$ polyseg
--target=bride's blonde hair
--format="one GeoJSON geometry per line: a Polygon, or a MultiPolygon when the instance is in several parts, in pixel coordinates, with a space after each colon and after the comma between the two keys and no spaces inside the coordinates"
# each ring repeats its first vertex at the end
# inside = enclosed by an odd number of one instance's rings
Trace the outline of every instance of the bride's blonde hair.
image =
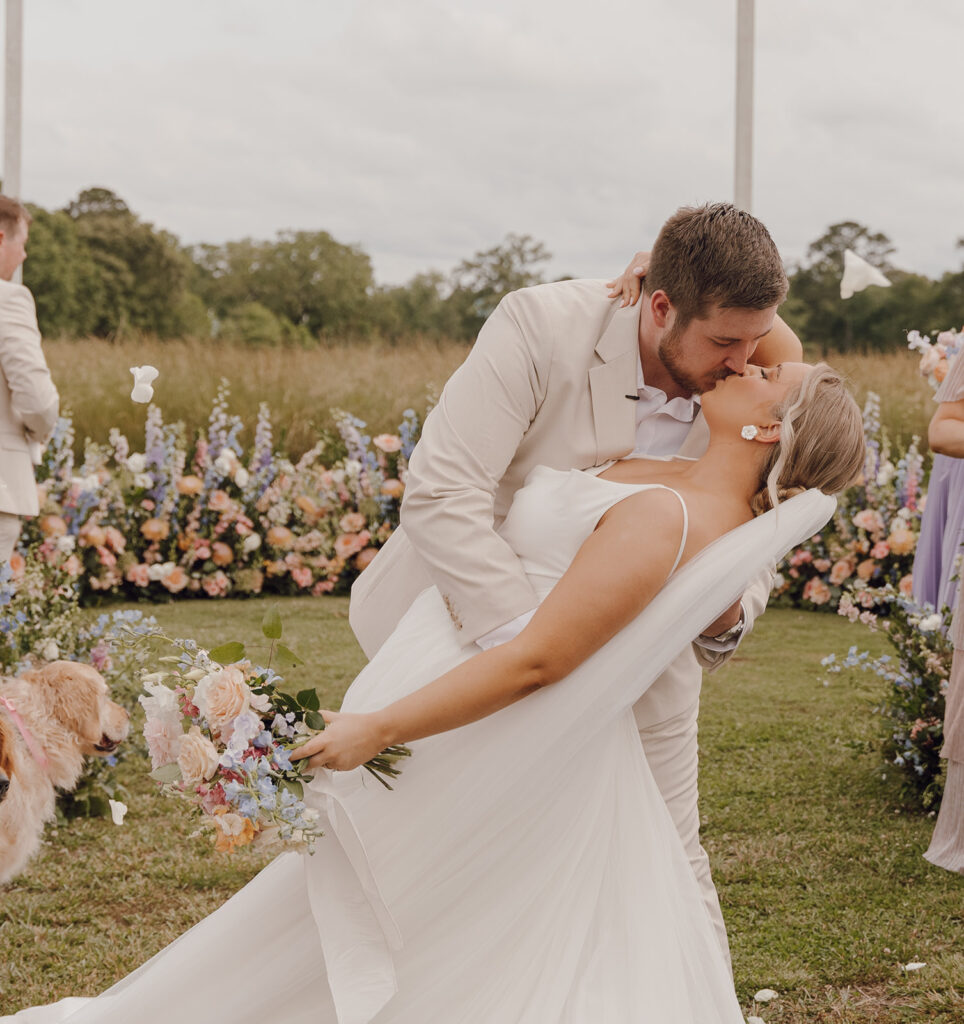
{"type": "Polygon", "coordinates": [[[757,515],[777,506],[780,501],[810,488],[817,488],[828,494],[839,493],[856,480],[864,466],[865,440],[860,409],[838,373],[824,363],[819,363],[798,386],[791,390],[774,411],[781,424],[781,440],[769,447],[761,472],[759,489],[751,500],[751,509],[757,515]]]}

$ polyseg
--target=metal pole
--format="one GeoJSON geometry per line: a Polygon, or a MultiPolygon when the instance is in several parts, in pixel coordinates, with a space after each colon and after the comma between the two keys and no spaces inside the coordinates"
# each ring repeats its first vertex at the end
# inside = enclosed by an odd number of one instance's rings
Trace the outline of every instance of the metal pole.
{"type": "Polygon", "coordinates": [[[737,0],[736,94],[735,129],[735,159],[734,202],[737,207],[750,212],[752,205],[753,112],[754,42],[754,0],[737,0]]]}
{"type": "MultiPolygon", "coordinates": [[[[23,0],[6,0],[5,61],[4,146],[3,193],[11,197],[20,198],[21,187],[22,135],[22,82],[23,0]]],[[[13,281],[21,281],[21,269],[17,268],[13,281]]]]}

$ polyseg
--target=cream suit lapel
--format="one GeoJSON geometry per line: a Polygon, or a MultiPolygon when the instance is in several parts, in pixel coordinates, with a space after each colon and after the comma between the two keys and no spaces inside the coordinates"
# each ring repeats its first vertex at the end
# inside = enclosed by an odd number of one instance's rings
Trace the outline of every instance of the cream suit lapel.
{"type": "Polygon", "coordinates": [[[594,351],[603,363],[590,368],[589,377],[598,464],[626,455],[633,450],[635,441],[635,403],[630,396],[636,396],[636,376],[638,356],[639,307],[626,307],[615,311],[599,339],[594,351]]]}

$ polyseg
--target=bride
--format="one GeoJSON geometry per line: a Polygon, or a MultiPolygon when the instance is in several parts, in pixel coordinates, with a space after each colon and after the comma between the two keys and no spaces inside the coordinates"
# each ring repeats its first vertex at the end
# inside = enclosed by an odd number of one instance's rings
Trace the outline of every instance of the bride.
{"type": "Polygon", "coordinates": [[[424,591],[346,694],[341,713],[325,712],[329,727],[298,751],[316,771],[308,797],[327,821],[314,857],[283,854],[222,907],[97,999],[72,998],[0,1019],[25,1024],[155,1024],[276,1019],[287,1024],[663,1024],[742,1024],[729,972],[685,852],[645,760],[630,707],[669,661],[740,595],[747,581],[825,523],[835,507],[830,495],[849,485],[863,464],[860,410],[829,367],[787,363],[722,380],[701,398],[711,443],[700,460],[625,460],[588,472],[536,468],[516,496],[500,533],[522,560],[542,602],[531,622],[514,641],[473,656],[462,646],[437,589],[424,591]],[[413,754],[390,793],[355,768],[389,743],[410,742],[413,754]]]}

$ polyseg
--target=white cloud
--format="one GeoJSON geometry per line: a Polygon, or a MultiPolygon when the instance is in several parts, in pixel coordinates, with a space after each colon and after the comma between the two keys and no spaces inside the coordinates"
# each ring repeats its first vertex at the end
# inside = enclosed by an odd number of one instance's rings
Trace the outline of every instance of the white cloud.
{"type": "MultiPolygon", "coordinates": [[[[62,205],[82,188],[98,183],[115,189],[138,213],[189,241],[271,236],[281,228],[327,229],[341,241],[358,243],[372,256],[380,281],[404,280],[419,269],[445,268],[513,231],[535,235],[555,254],[551,273],[614,274],[678,204],[726,198],[732,193],[734,6],[701,0],[685,3],[492,0],[486,5],[460,0],[289,0],[269,6],[247,0],[129,4],[120,0],[34,0],[27,11],[24,196],[47,206],[62,205]]],[[[948,0],[929,3],[815,0],[807,5],[757,5],[755,210],[767,223],[787,259],[795,259],[833,220],[856,219],[893,237],[901,265],[933,274],[960,264],[953,243],[964,231],[964,153],[958,96],[964,8],[948,0]]]]}

